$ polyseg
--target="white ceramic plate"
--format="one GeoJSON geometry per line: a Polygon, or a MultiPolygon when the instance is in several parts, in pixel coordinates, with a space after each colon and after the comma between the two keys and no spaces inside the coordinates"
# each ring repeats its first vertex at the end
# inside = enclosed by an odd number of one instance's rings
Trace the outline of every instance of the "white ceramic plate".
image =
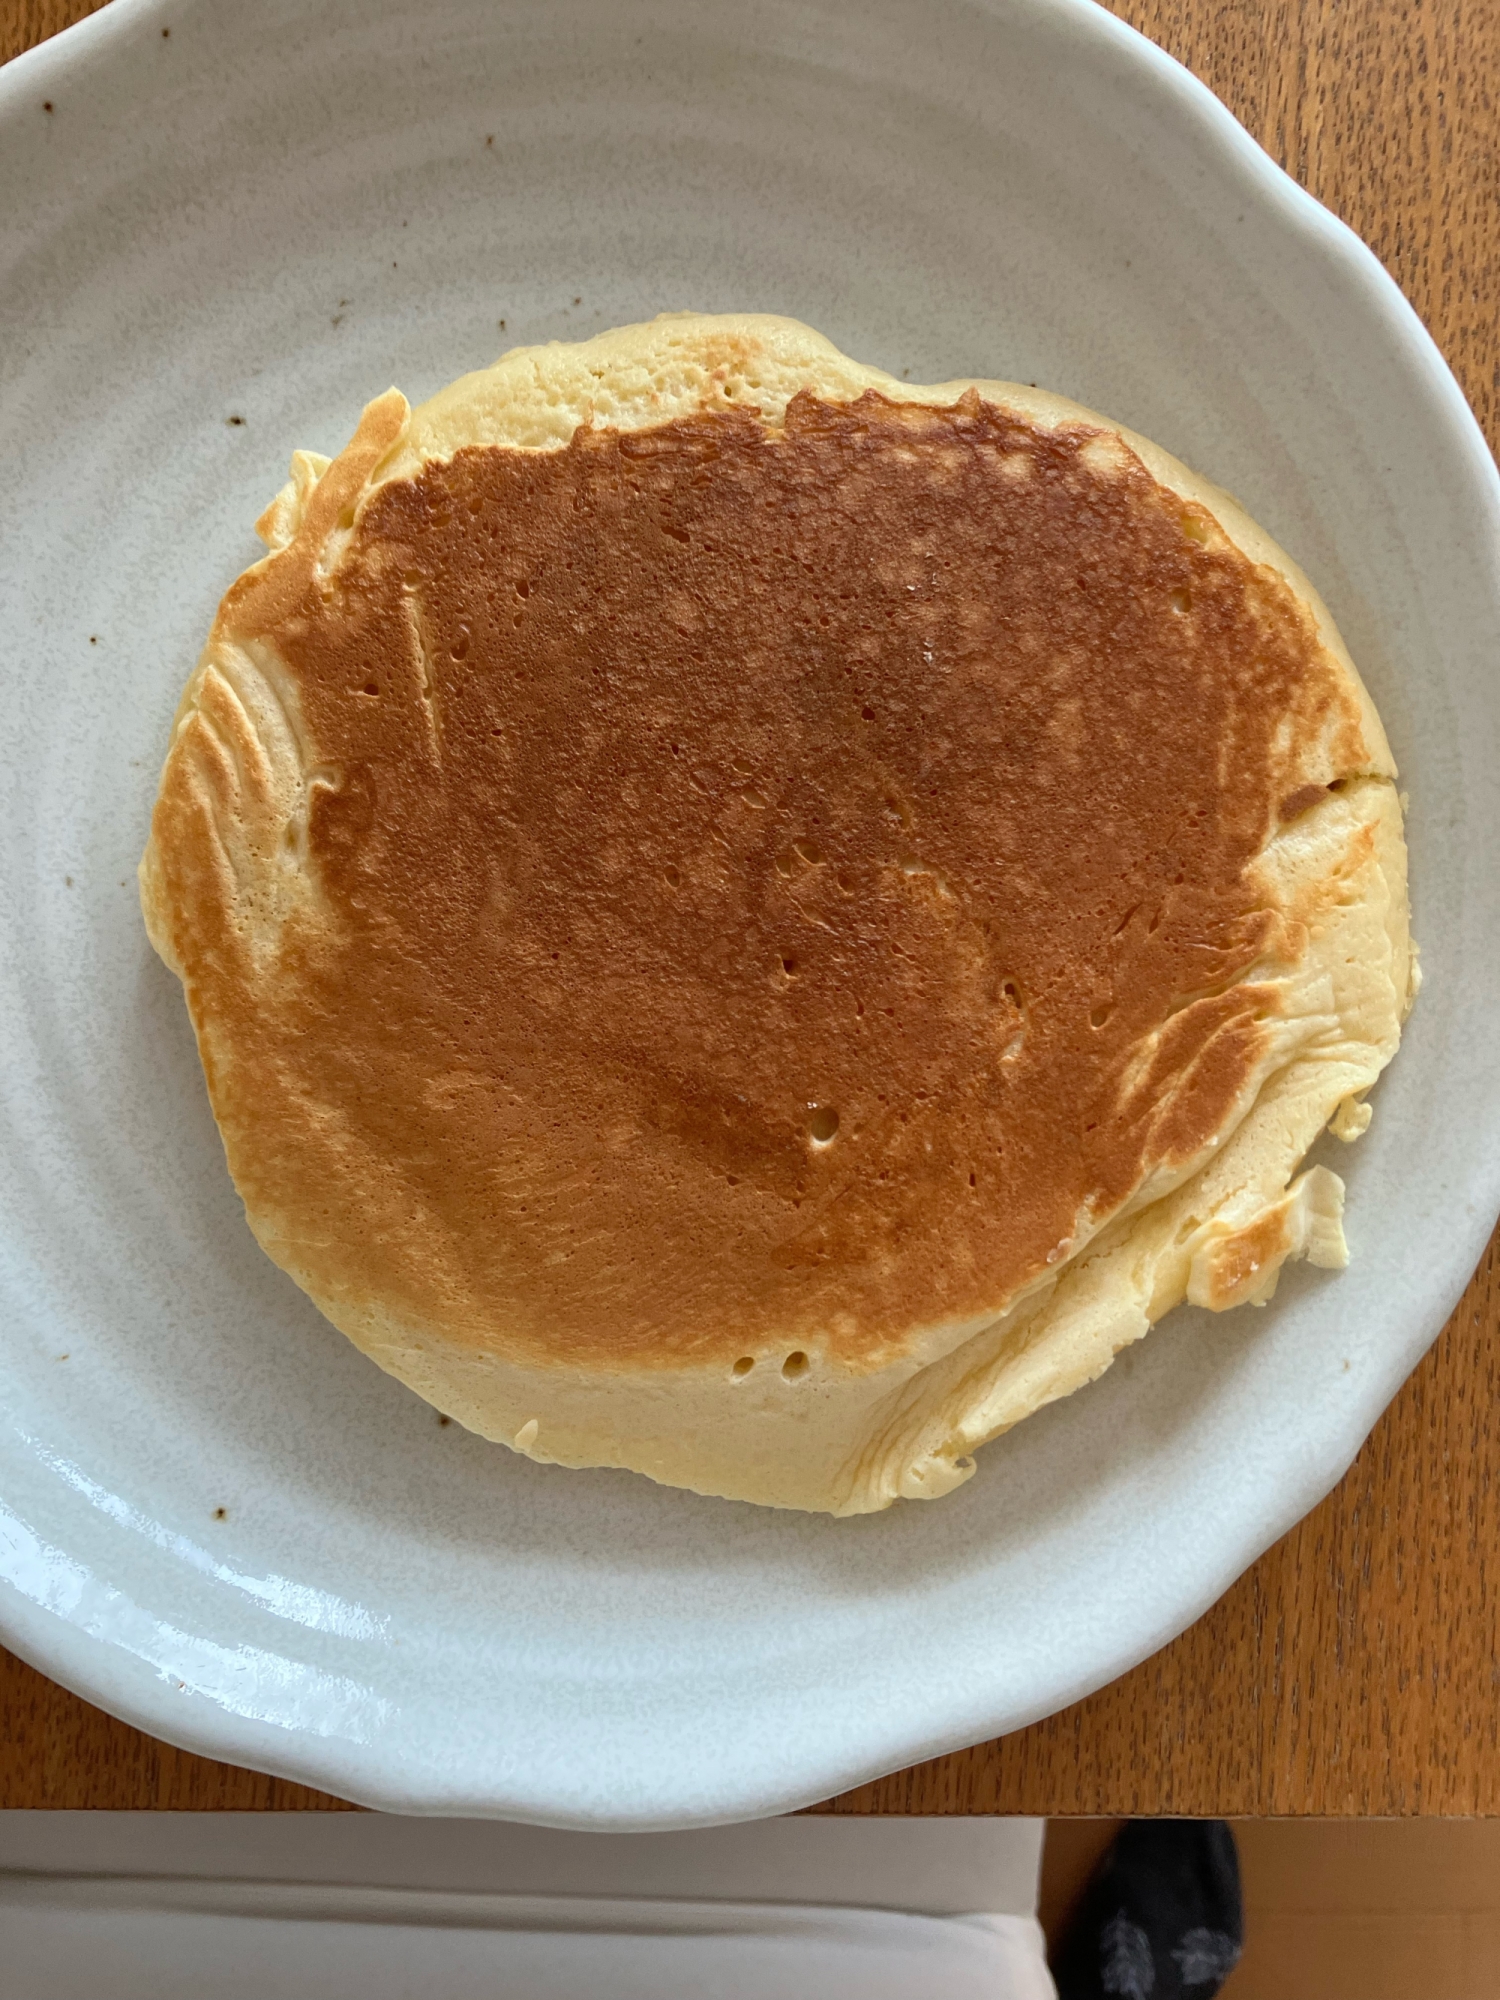
{"type": "Polygon", "coordinates": [[[123,0],[0,75],[2,765],[0,1618],[7,1641],[52,1676],[166,1739],[387,1807],[627,1828],[766,1815],[1058,1709],[1168,1641],[1333,1484],[1452,1306],[1500,1204],[1497,1046],[1500,492],[1482,440],[1436,351],[1371,255],[1278,172],[1183,70],[1083,0],[123,0]],[[179,994],[141,934],[133,876],[171,712],[222,589],[255,552],[248,529],[298,445],[337,450],[366,398],[395,381],[416,398],[516,341],[575,336],[679,306],[792,312],[854,354],[925,381],[970,374],[1036,379],[1139,428],[1235,491],[1320,583],[1383,710],[1411,793],[1415,904],[1429,983],[1366,1140],[1346,1154],[1352,1270],[1291,1275],[1267,1313],[1176,1314],[1097,1385],[983,1452],[979,1477],[949,1500],[836,1524],[664,1492],[633,1476],[542,1469],[461,1432],[364,1361],[254,1247],[226,1177],[179,994]]]}

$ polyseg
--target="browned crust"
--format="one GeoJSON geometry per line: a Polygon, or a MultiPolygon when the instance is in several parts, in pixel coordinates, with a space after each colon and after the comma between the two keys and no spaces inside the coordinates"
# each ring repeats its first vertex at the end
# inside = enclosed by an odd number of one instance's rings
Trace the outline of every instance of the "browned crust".
{"type": "Polygon", "coordinates": [[[325,1300],[378,1300],[397,1317],[507,1356],[608,1370],[802,1347],[857,1368],[889,1363],[918,1329],[993,1313],[1142,1188],[1199,1160],[1253,1088],[1277,1002],[1263,975],[1299,955],[1295,923],[1257,899],[1247,870],[1279,821],[1363,760],[1360,705],[1285,581],[1235,550],[1213,521],[1087,427],[1047,429],[971,397],[947,410],[868,396],[843,406],[798,396],[777,433],[746,413],[704,414],[638,433],[582,430],[558,452],[472,448],[360,498],[405,409],[385,398],[316,489],[296,544],[243,577],[224,601],[219,638],[271,647],[295,686],[305,753],[325,774],[308,796],[307,901],[290,906],[269,959],[252,951],[221,824],[237,754],[179,735],[154,822],[157,928],[183,972],[233,1173],[269,1249],[325,1300]]]}

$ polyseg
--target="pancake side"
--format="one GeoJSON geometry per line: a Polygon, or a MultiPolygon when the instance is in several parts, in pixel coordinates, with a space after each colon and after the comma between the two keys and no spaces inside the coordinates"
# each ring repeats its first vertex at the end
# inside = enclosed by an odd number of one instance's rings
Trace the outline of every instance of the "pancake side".
{"type": "Polygon", "coordinates": [[[305,453],[262,526],[274,552],[230,591],[180,715],[142,875],[147,923],[185,985],[231,1167],[264,1246],[373,1357],[473,1428],[560,1463],[631,1465],[671,1484],[847,1513],[958,1484],[975,1444],[1089,1378],[1181,1296],[1216,1307],[1265,1298],[1287,1256],[1342,1262],[1341,1185],[1325,1168],[1292,1180],[1311,1139],[1358,1100],[1393,1051],[1413,984],[1399,809],[1380,723],[1311,587],[1236,507],[1152,447],[1061,400],[996,384],[916,388],[855,366],[794,322],[678,317],[576,346],[517,352],[411,414],[393,391],[332,465],[305,453]]]}

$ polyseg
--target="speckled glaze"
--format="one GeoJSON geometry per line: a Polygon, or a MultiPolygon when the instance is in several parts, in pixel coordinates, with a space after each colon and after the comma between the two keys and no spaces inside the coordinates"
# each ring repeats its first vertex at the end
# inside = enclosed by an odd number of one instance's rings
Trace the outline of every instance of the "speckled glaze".
{"type": "Polygon", "coordinates": [[[1481,437],[1434,348],[1371,255],[1276,170],[1201,86],[1087,0],[785,0],[190,0],[123,0],[0,74],[1,673],[0,930],[0,1632],[57,1679],[164,1738],[396,1810],[498,1815],[585,1827],[668,1827],[765,1815],[1056,1709],[1160,1647],[1331,1486],[1456,1299],[1500,1203],[1500,1080],[1491,997],[1500,978],[1499,486],[1481,437]],[[362,1359],[255,1248],[226,1177],[178,989],[145,944],[132,879],[172,710],[223,587],[256,552],[248,531],[298,445],[337,450],[366,399],[394,381],[417,398],[517,341],[572,337],[677,307],[787,311],[897,374],[1032,379],[1112,413],[1233,490],[1322,586],[1384,715],[1412,798],[1413,895],[1429,983],[1364,1141],[1328,1155],[1349,1180],[1349,1273],[1292,1272],[1265,1313],[1177,1313],[1096,1386],[986,1449],[975,1481],[946,1501],[840,1523],[702,1500],[625,1475],[541,1469],[461,1432],[362,1359]]]}

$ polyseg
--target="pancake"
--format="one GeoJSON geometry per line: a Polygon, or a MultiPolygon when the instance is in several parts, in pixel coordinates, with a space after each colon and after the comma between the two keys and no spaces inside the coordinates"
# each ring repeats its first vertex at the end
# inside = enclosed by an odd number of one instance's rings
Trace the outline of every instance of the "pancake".
{"type": "Polygon", "coordinates": [[[696,1492],[847,1515],[948,1492],[973,1473],[975,1447],[1097,1376],[1172,1305],[1264,1303],[1288,1258],[1344,1264],[1341,1180],[1302,1159],[1324,1128],[1356,1138],[1415,991],[1400,802],[1385,732],[1312,585],[1236,504],[1147,441],[1061,398],[1008,383],[900,383],[784,318],[674,315],[585,342],[516,350],[413,411],[394,389],[373,403],[335,461],[304,452],[258,527],[271,552],[230,588],[177,715],[140,879],[149,935],[183,983],[230,1169],[263,1248],[368,1355],[458,1422],[546,1463],[627,1467],[696,1492]]]}

